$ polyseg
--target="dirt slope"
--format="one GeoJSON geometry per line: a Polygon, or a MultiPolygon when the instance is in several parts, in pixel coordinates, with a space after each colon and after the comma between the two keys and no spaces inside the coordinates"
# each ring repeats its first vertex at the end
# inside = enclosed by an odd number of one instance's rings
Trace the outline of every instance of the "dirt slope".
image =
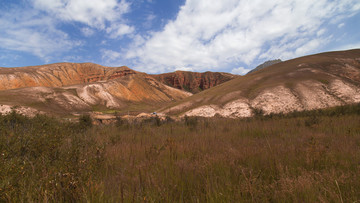
{"type": "Polygon", "coordinates": [[[353,50],[324,53],[299,58],[279,63],[272,66],[229,81],[220,85],[187,98],[182,101],[161,110],[166,113],[170,114],[198,116],[214,116],[216,113],[226,117],[245,117],[253,115],[254,109],[261,109],[265,114],[274,113],[283,113],[300,110],[308,110],[360,102],[360,49],[353,50]]]}

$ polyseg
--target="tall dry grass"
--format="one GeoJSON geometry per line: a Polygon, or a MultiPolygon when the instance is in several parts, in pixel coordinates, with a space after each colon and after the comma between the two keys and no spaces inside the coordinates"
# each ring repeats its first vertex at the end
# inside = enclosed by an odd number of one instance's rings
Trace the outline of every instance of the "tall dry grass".
{"type": "Polygon", "coordinates": [[[290,202],[355,202],[360,200],[360,115],[355,113],[327,115],[316,113],[293,116],[278,116],[239,120],[219,118],[210,119],[190,118],[183,122],[168,122],[158,126],[157,122],[138,123],[132,125],[122,122],[117,125],[90,126],[82,124],[59,123],[56,119],[41,117],[30,119],[17,115],[1,116],[0,139],[0,201],[10,202],[69,201],[112,202],[290,202]]]}

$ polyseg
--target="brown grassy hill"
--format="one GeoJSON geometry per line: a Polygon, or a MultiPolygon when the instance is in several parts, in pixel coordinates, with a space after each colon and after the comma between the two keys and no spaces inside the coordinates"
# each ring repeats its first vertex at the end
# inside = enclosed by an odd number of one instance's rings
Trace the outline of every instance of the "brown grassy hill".
{"type": "Polygon", "coordinates": [[[214,116],[216,113],[226,117],[244,117],[253,115],[255,109],[266,114],[273,113],[284,113],[294,111],[317,109],[345,104],[360,102],[360,49],[345,51],[331,52],[302,57],[282,62],[272,66],[229,81],[220,85],[187,98],[182,101],[161,110],[170,114],[206,116],[214,116]]]}
{"type": "Polygon", "coordinates": [[[152,77],[144,73],[134,71],[126,67],[111,68],[89,63],[80,64],[68,63],[61,63],[34,67],[12,68],[4,68],[0,69],[0,107],[0,113],[9,110],[10,106],[19,106],[30,112],[40,111],[58,114],[67,114],[77,112],[100,111],[118,110],[129,111],[148,112],[165,104],[182,99],[191,95],[190,93],[173,88],[163,84],[152,77]]]}
{"type": "Polygon", "coordinates": [[[192,93],[197,93],[210,88],[218,85],[235,78],[240,76],[227,73],[217,72],[206,72],[202,73],[185,71],[178,71],[174,72],[155,75],[153,77],[167,85],[183,90],[188,91],[192,93]]]}

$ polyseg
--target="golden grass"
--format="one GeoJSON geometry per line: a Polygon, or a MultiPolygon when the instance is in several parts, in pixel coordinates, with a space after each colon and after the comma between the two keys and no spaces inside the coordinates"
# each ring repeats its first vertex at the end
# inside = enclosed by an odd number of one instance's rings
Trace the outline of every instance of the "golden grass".
{"type": "Polygon", "coordinates": [[[60,123],[54,119],[41,116],[30,119],[16,115],[0,116],[0,201],[11,202],[31,202],[48,201],[52,202],[73,201],[104,202],[282,202],[355,202],[360,200],[360,175],[359,171],[360,155],[360,114],[355,114],[338,115],[288,116],[262,117],[244,120],[237,120],[217,118],[211,119],[189,118],[185,121],[163,123],[160,127],[151,122],[132,124],[121,123],[105,126],[91,126],[84,123],[76,124],[60,123]]]}

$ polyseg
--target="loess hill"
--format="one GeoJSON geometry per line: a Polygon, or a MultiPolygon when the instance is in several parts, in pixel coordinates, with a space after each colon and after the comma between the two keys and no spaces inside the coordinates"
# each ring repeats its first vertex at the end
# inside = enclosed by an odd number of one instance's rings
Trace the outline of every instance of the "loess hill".
{"type": "Polygon", "coordinates": [[[360,49],[354,50],[331,52],[312,55],[281,62],[237,78],[212,88],[199,93],[162,109],[163,112],[174,115],[202,116],[211,117],[217,114],[224,117],[248,117],[258,113],[270,114],[271,113],[286,113],[294,111],[311,110],[360,102],[360,49]]]}

